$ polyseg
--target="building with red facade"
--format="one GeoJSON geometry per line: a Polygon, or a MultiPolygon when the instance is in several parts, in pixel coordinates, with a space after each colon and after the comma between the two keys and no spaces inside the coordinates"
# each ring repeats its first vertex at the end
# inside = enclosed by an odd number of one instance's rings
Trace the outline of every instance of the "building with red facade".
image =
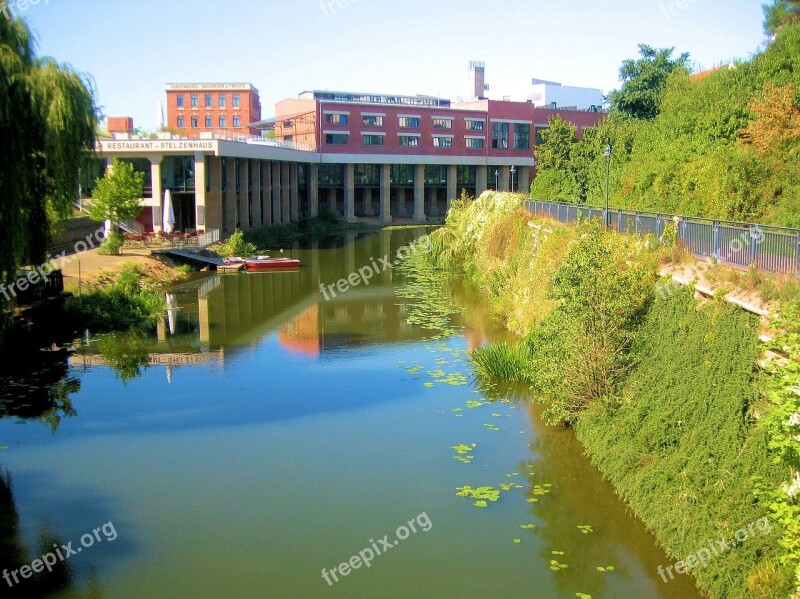
{"type": "MultiPolygon", "coordinates": [[[[131,162],[145,177],[145,191],[138,226],[144,231],[159,231],[166,213],[174,212],[174,225],[177,230],[220,231],[222,235],[264,225],[295,222],[327,212],[350,221],[366,219],[384,223],[441,221],[453,200],[465,193],[477,197],[488,189],[527,192],[535,169],[534,151],[551,117],[557,115],[577,126],[578,137],[597,127],[605,115],[600,107],[576,108],[538,107],[532,102],[480,98],[458,104],[439,97],[311,91],[277,103],[274,118],[259,123],[261,108],[257,90],[251,84],[172,84],[167,87],[167,123],[170,128],[151,140],[123,132],[98,143],[98,158],[82,184],[84,193],[91,193],[93,183],[114,157],[131,162]],[[274,129],[274,138],[258,135],[265,128],[274,129]],[[170,191],[170,210],[166,210],[165,192],[170,191]]],[[[482,88],[482,70],[475,67],[475,91],[482,88]]]]}
{"type": "Polygon", "coordinates": [[[167,115],[166,124],[170,129],[190,138],[197,138],[202,133],[215,133],[237,135],[257,135],[259,131],[247,126],[261,119],[261,104],[258,90],[250,83],[202,83],[200,84],[168,84],[166,89],[167,99],[167,115]]]}

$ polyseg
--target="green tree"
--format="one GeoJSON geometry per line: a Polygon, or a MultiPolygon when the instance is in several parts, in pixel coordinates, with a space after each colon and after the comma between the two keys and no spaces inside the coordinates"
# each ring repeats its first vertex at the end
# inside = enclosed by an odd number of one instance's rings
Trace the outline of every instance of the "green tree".
{"type": "Polygon", "coordinates": [[[772,35],[776,34],[783,28],[790,25],[800,23],[800,0],[775,0],[770,4],[763,5],[765,18],[764,27],[766,33],[772,35]]]}
{"type": "Polygon", "coordinates": [[[143,194],[144,173],[136,172],[132,164],[115,158],[104,177],[97,179],[96,188],[92,195],[92,200],[89,210],[91,218],[98,222],[110,221],[115,232],[119,222],[132,219],[137,217],[142,209],[140,202],[143,194]]]}
{"type": "Polygon", "coordinates": [[[661,93],[670,75],[677,70],[682,70],[688,75],[690,69],[689,54],[684,52],[677,59],[673,59],[674,48],[655,49],[645,44],[639,44],[640,59],[628,59],[623,62],[619,72],[622,88],[611,92],[609,98],[612,109],[634,118],[645,119],[654,119],[659,112],[661,93]]]}
{"type": "Polygon", "coordinates": [[[537,175],[532,185],[531,192],[533,197],[571,201],[577,201],[577,192],[572,174],[573,167],[572,158],[573,150],[577,144],[577,129],[575,125],[566,121],[561,116],[557,115],[549,119],[549,126],[541,132],[543,143],[535,148],[537,175]]]}
{"type": "Polygon", "coordinates": [[[36,58],[31,32],[21,19],[13,18],[7,8],[0,11],[0,157],[0,279],[9,284],[20,264],[44,262],[52,224],[57,219],[68,215],[76,199],[80,169],[94,147],[97,112],[91,84],[87,77],[49,58],[36,58]]]}

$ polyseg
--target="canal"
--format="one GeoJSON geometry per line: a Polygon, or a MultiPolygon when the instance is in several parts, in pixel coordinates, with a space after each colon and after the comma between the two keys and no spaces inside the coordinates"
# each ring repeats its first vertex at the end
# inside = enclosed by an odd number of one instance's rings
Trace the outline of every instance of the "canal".
{"type": "Polygon", "coordinates": [[[395,256],[426,231],[404,229],[344,238],[286,252],[305,264],[298,272],[204,276],[171,289],[167,319],[151,336],[90,339],[77,353],[18,367],[1,379],[0,455],[0,567],[15,570],[51,552],[60,552],[52,574],[0,581],[1,596],[76,598],[443,599],[458,598],[699,598],[692,581],[682,576],[664,583],[657,568],[673,564],[586,459],[571,430],[545,428],[523,391],[482,390],[471,377],[467,351],[504,334],[492,323],[478,291],[458,282],[420,288],[377,259],[395,256]],[[369,265],[373,276],[341,292],[336,283],[369,265]]]}

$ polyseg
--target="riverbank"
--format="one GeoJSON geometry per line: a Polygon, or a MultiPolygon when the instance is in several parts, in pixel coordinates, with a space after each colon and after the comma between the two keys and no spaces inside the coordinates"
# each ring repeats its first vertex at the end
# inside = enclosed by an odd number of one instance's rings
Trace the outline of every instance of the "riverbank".
{"type": "MultiPolygon", "coordinates": [[[[697,298],[694,291],[658,274],[702,272],[704,286],[721,298],[738,289],[731,299],[757,304],[766,314],[781,307],[766,293],[765,278],[748,285],[716,267],[693,264],[668,238],[657,240],[606,232],[597,223],[569,226],[533,217],[524,210],[522,196],[487,193],[473,203],[455,203],[444,228],[432,234],[433,251],[427,259],[440,268],[477,282],[487,295],[495,315],[519,340],[471,352],[478,377],[528,384],[546,406],[545,417],[555,424],[573,426],[589,457],[679,566],[664,564],[664,585],[689,571],[702,591],[714,598],[790,597],[793,587],[796,537],[776,507],[775,496],[792,474],[789,461],[774,452],[774,415],[780,406],[763,389],[777,378],[769,372],[759,340],[764,331],[761,319],[728,302],[697,298]],[[707,556],[709,543],[727,539],[726,550],[707,556]],[[736,534],[758,522],[765,528],[756,534],[736,534]]],[[[772,282],[773,297],[792,289],[772,282]]]]}

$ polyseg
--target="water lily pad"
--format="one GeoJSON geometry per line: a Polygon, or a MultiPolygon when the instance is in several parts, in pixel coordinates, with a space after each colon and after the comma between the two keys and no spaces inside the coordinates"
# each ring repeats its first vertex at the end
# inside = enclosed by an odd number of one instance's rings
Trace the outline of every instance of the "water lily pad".
{"type": "Polygon", "coordinates": [[[517,538],[514,538],[513,541],[515,544],[519,544],[521,543],[521,539],[517,538]]]}
{"type": "Polygon", "coordinates": [[[520,525],[521,530],[522,529],[532,529],[536,528],[536,525],[531,523],[527,524],[520,525]]]}
{"type": "Polygon", "coordinates": [[[476,507],[482,508],[486,508],[488,505],[488,503],[486,501],[482,500],[477,500],[479,501],[475,501],[473,505],[476,507]]]}

